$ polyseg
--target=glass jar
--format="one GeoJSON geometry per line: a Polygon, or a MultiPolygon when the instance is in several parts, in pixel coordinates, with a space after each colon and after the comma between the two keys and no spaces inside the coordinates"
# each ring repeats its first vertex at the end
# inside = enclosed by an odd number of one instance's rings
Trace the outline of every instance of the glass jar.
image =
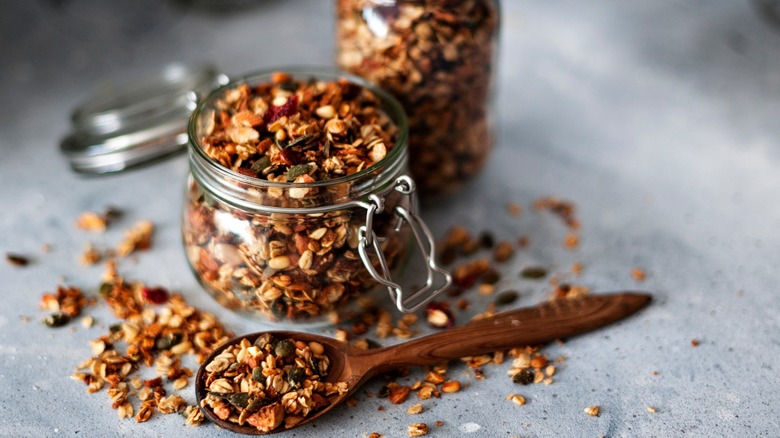
{"type": "Polygon", "coordinates": [[[410,166],[412,174],[424,195],[435,195],[454,191],[484,166],[492,146],[491,98],[495,67],[499,24],[499,6],[496,0],[338,0],[337,13],[338,64],[343,69],[368,79],[388,91],[400,100],[409,118],[410,166]]]}
{"type": "Polygon", "coordinates": [[[357,298],[366,297],[380,283],[387,286],[394,301],[402,311],[414,311],[448,285],[451,277],[433,263],[433,245],[430,233],[415,213],[414,181],[404,174],[407,168],[407,129],[405,116],[399,104],[382,90],[360,78],[336,72],[308,69],[287,70],[292,77],[326,81],[345,80],[377,95],[383,112],[397,131],[394,145],[383,158],[371,166],[340,177],[312,182],[270,181],[229,168],[208,153],[205,138],[214,128],[215,118],[220,116],[222,98],[245,84],[257,88],[272,81],[276,72],[260,72],[234,80],[201,101],[193,113],[189,125],[189,148],[190,174],[188,178],[182,226],[183,237],[189,264],[204,288],[221,304],[238,312],[258,317],[262,322],[324,324],[348,317],[357,298]],[[426,286],[410,295],[391,277],[402,263],[413,236],[429,264],[426,286]],[[436,277],[445,283],[436,288],[436,277]]]}

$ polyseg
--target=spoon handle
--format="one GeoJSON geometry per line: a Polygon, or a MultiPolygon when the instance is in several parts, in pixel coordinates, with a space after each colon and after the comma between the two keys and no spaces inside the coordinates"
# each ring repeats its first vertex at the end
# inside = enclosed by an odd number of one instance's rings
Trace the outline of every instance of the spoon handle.
{"type": "Polygon", "coordinates": [[[471,322],[463,326],[394,346],[372,351],[370,375],[390,370],[408,366],[433,364],[462,357],[483,354],[511,348],[542,343],[587,332],[627,317],[650,303],[650,295],[632,292],[592,295],[574,299],[562,299],[527,308],[500,313],[492,317],[471,322]]]}

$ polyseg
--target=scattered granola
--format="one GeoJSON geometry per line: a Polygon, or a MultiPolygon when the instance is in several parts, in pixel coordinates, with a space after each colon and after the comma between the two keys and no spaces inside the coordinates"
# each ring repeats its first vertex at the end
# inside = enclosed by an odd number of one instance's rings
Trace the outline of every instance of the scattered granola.
{"type": "Polygon", "coordinates": [[[441,386],[441,391],[446,393],[450,393],[459,392],[461,389],[461,384],[459,381],[455,380],[445,381],[441,386]]]}
{"type": "Polygon", "coordinates": [[[571,202],[563,200],[555,196],[548,196],[536,199],[533,203],[533,208],[538,211],[547,210],[560,217],[570,229],[575,230],[580,227],[580,223],[576,216],[576,206],[571,202]]]}
{"type": "Polygon", "coordinates": [[[408,408],[406,412],[411,415],[415,415],[419,414],[423,412],[423,407],[422,403],[416,403],[408,408]]]}
{"type": "Polygon", "coordinates": [[[526,398],[521,395],[515,394],[511,394],[506,397],[506,398],[514,403],[519,406],[525,405],[526,403],[526,398]]]}
{"type": "Polygon", "coordinates": [[[641,269],[637,267],[633,267],[631,271],[631,275],[634,280],[638,282],[644,281],[646,278],[646,273],[641,269]]]}
{"type": "Polygon", "coordinates": [[[647,406],[646,409],[649,413],[656,413],[657,411],[657,409],[656,408],[651,406],[647,406]]]}
{"type": "Polygon", "coordinates": [[[12,265],[21,267],[26,266],[30,263],[30,259],[28,257],[18,254],[6,253],[6,260],[12,265]]]}
{"type": "MultiPolygon", "coordinates": [[[[184,399],[178,394],[166,395],[161,376],[171,382],[174,390],[185,388],[193,374],[192,370],[182,365],[183,355],[193,354],[199,364],[218,345],[225,342],[232,335],[212,315],[189,306],[179,294],[172,294],[166,302],[166,306],[157,308],[147,307],[142,292],[146,288],[141,284],[130,284],[117,274],[114,263],[110,262],[99,292],[116,316],[124,320],[110,327],[109,332],[90,342],[93,357],[80,364],[71,378],[85,382],[89,393],[98,392],[108,384],[107,392],[120,418],[134,417],[137,422],[147,422],[155,411],[165,414],[184,411],[187,415],[187,424],[196,425],[203,421],[197,407],[188,407],[184,399]],[[153,367],[158,377],[141,381],[138,375],[142,366],[153,367]],[[131,399],[134,395],[142,402],[135,412],[131,399]]],[[[71,313],[91,301],[79,298],[80,290],[60,288],[57,296],[45,294],[41,302],[49,310],[56,304],[64,311],[68,308],[71,313]]]]}
{"type": "Polygon", "coordinates": [[[414,437],[423,436],[428,434],[428,426],[424,423],[416,423],[408,426],[407,430],[409,437],[414,437]]]}
{"type": "Polygon", "coordinates": [[[393,93],[402,103],[409,117],[410,133],[410,164],[412,173],[424,193],[437,194],[452,191],[477,172],[485,164],[492,142],[489,101],[492,82],[496,38],[498,27],[498,10],[495,0],[483,0],[464,2],[443,1],[429,2],[395,2],[381,5],[357,0],[339,0],[338,5],[338,63],[341,68],[364,77],[393,93]]]}
{"type": "Polygon", "coordinates": [[[87,211],[80,214],[76,221],[76,226],[79,228],[92,231],[101,232],[105,231],[108,221],[107,217],[91,211],[87,211]]]}
{"type": "Polygon", "coordinates": [[[584,409],[584,412],[590,416],[595,417],[599,416],[600,414],[600,407],[597,405],[591,405],[584,409]]]}
{"type": "Polygon", "coordinates": [[[430,326],[437,328],[448,328],[454,326],[455,322],[455,318],[449,307],[449,302],[432,301],[426,305],[426,320],[430,326]]]}
{"type": "Polygon", "coordinates": [[[147,220],[143,220],[135,224],[131,229],[127,230],[125,238],[119,245],[117,248],[117,253],[121,256],[127,256],[138,250],[145,250],[151,247],[152,241],[151,241],[154,230],[154,226],[152,222],[147,220]]]}
{"type": "Polygon", "coordinates": [[[330,362],[321,345],[315,342],[306,343],[295,339],[276,339],[267,333],[260,336],[253,342],[243,338],[238,344],[230,345],[206,365],[205,385],[209,391],[201,401],[201,407],[212,411],[218,418],[242,425],[248,423],[262,432],[270,432],[280,427],[291,428],[313,412],[331,404],[327,397],[346,394],[348,390],[346,382],[331,383],[323,380],[327,375],[330,362]]]}
{"type": "Polygon", "coordinates": [[[698,347],[700,344],[700,340],[696,339],[692,339],[690,343],[692,347],[698,347]]]}
{"type": "Polygon", "coordinates": [[[101,252],[94,247],[91,243],[88,243],[85,248],[80,257],[80,263],[85,266],[90,266],[96,264],[100,262],[102,258],[101,252]]]}
{"type": "Polygon", "coordinates": [[[85,297],[81,289],[74,287],[59,286],[55,294],[49,293],[44,293],[41,298],[40,303],[41,310],[54,312],[43,320],[48,327],[60,327],[66,325],[73,318],[80,315],[83,308],[95,302],[95,299],[90,299],[85,297]]]}

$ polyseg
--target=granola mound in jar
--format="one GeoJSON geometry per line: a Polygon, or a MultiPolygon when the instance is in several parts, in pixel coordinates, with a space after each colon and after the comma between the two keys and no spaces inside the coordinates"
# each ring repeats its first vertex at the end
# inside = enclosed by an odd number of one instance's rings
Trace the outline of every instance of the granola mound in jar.
{"type": "Polygon", "coordinates": [[[410,169],[423,194],[430,196],[454,191],[483,167],[489,154],[493,140],[490,109],[499,21],[498,0],[389,0],[338,0],[338,64],[342,68],[376,83],[400,100],[409,117],[410,169]]]}
{"type": "Polygon", "coordinates": [[[217,418],[241,425],[249,425],[266,434],[280,428],[291,428],[314,412],[331,404],[329,398],[348,393],[347,382],[326,382],[330,361],[322,345],[316,342],[305,342],[291,338],[279,339],[268,333],[263,333],[253,342],[243,338],[239,343],[227,347],[206,364],[201,383],[207,392],[200,400],[201,407],[217,418]]]}
{"type": "Polygon", "coordinates": [[[381,253],[390,270],[400,263],[408,232],[394,232],[393,209],[412,202],[392,187],[407,167],[405,118],[398,104],[388,95],[360,78],[317,71],[302,71],[290,73],[260,73],[237,80],[202,100],[190,121],[190,169],[182,229],[188,260],[201,283],[223,306],[273,322],[327,323],[337,319],[354,299],[369,292],[377,283],[366,269],[358,251],[361,226],[366,224],[366,199],[381,192],[384,208],[372,217],[374,234],[381,237],[381,253]]]}

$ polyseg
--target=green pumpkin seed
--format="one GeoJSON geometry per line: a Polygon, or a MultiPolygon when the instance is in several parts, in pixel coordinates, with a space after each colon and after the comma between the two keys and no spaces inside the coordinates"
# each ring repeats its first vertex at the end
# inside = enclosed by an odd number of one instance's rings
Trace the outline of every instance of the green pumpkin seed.
{"type": "Polygon", "coordinates": [[[63,326],[70,321],[70,316],[63,313],[55,313],[48,316],[43,320],[47,327],[54,328],[63,326]]]}
{"type": "Polygon", "coordinates": [[[545,277],[548,273],[545,268],[536,266],[537,267],[527,267],[522,270],[520,274],[523,278],[528,279],[541,279],[545,277]]]}
{"type": "Polygon", "coordinates": [[[245,408],[249,405],[250,399],[250,395],[247,393],[236,393],[228,396],[227,399],[229,403],[236,407],[241,408],[245,408]]]}
{"type": "Polygon", "coordinates": [[[520,294],[516,291],[511,290],[507,291],[498,294],[495,300],[495,304],[499,306],[511,304],[517,300],[520,294]]]}
{"type": "Polygon", "coordinates": [[[305,369],[298,367],[291,367],[287,372],[287,380],[291,385],[296,387],[303,383],[306,376],[305,369]]]}
{"type": "Polygon", "coordinates": [[[283,340],[276,344],[275,351],[276,356],[286,358],[290,357],[295,354],[295,347],[294,343],[289,340],[283,340]]]}

